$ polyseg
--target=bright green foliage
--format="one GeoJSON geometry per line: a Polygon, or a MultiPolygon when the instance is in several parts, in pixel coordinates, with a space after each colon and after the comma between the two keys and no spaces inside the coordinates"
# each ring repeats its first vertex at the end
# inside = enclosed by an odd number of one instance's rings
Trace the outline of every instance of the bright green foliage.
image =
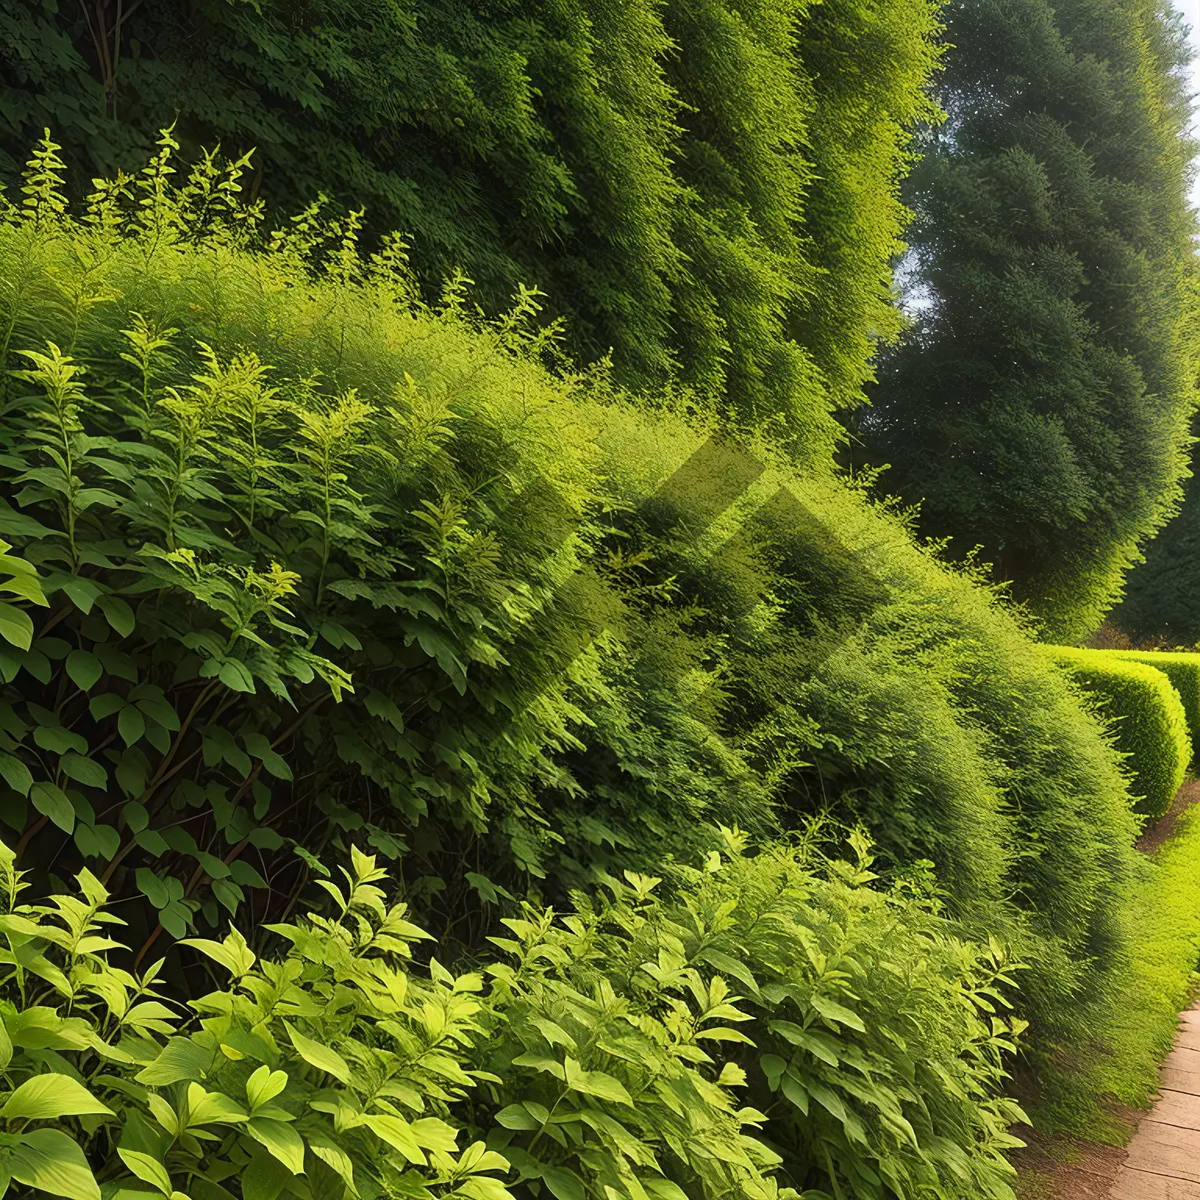
{"type": "Polygon", "coordinates": [[[1188,733],[1194,749],[1200,742],[1200,654],[1184,652],[1123,651],[1109,650],[1107,654],[1118,659],[1140,662],[1162,671],[1168,678],[1180,697],[1186,716],[1188,733]]]}
{"type": "Polygon", "coordinates": [[[1161,1065],[1178,1033],[1178,1015],[1194,997],[1200,953],[1200,873],[1195,869],[1200,850],[1200,807],[1193,805],[1182,812],[1169,840],[1148,858],[1124,916],[1128,926],[1131,961],[1120,988],[1098,999],[1101,1010],[1096,1023],[1108,1052],[1084,1057],[1071,1063],[1064,1079],[1064,1064],[1047,1065],[1040,1080],[1047,1099],[1038,1109],[1038,1121],[1076,1135],[1122,1144],[1128,1136],[1127,1126],[1114,1124],[1110,1098],[1129,1108],[1147,1107],[1159,1090],[1161,1065]]]}
{"type": "Polygon", "coordinates": [[[892,464],[881,485],[921,508],[920,531],[950,541],[954,555],[965,558],[976,547],[1034,608],[1056,640],[1074,640],[1090,633],[1120,594],[1123,575],[1171,511],[1186,467],[1188,424],[1195,402],[1197,329],[1192,216],[1186,202],[1190,120],[1182,67],[1188,58],[1183,27],[1149,0],[983,0],[947,7],[947,38],[955,48],[939,78],[938,94],[951,117],[920,141],[924,156],[912,179],[914,269],[927,294],[912,334],[885,366],[863,429],[872,461],[892,464]]]}
{"type": "Polygon", "coordinates": [[[23,204],[0,224],[9,376],[0,464],[0,530],[38,570],[48,600],[29,649],[4,652],[2,814],[20,831],[22,865],[61,876],[88,864],[123,901],[140,961],[158,945],[218,923],[222,905],[247,927],[280,918],[327,846],[353,834],[403,866],[414,908],[448,945],[482,946],[503,900],[539,889],[548,900],[625,868],[655,873],[710,846],[717,823],[771,835],[825,811],[871,832],[883,874],[937,890],[971,934],[1003,937],[1029,966],[1020,1006],[1042,1048],[1084,1036],[1077,997],[1101,990],[1122,954],[1120,920],[1136,825],[1116,759],[1070,687],[987,591],[912,544],[905,522],[831,479],[802,475],[764,441],[740,451],[676,412],[632,407],[603,377],[554,375],[537,360],[547,336],[531,327],[529,294],[498,324],[469,319],[459,289],[441,310],[421,306],[394,245],[362,262],[350,226],[310,213],[259,251],[254,214],[231,200],[230,177],[204,165],[175,191],[169,145],[130,186],[132,206],[101,185],[82,220],[63,214],[51,145],[30,168],[23,204]]]}
{"type": "Polygon", "coordinates": [[[634,874],[561,918],[527,906],[479,972],[413,965],[413,944],[427,937],[386,894],[374,859],[355,851],[343,884],[324,883],[333,907],[270,929],[286,946],[279,957],[259,956],[239,934],[187,943],[216,964],[219,985],[181,1007],[165,1002],[159,964],[139,976],[113,964],[106,890],[85,870],[74,894],[27,906],[10,850],[0,848],[4,979],[0,986],[0,1070],[12,1089],[0,1111],[0,1178],[74,1200],[155,1195],[211,1200],[342,1200],[343,1196],[505,1200],[537,1181],[554,1197],[788,1200],[832,1191],[871,1200],[918,1186],[931,1197],[1012,1199],[1006,1125],[1022,1113],[998,1094],[1020,1024],[1005,1017],[997,985],[1009,984],[1001,953],[964,942],[925,904],[871,888],[870,859],[859,840],[856,863],[817,864],[792,849],[745,857],[744,838],[728,830],[726,852],[711,851],[705,871],[683,873],[675,900],[657,899],[659,880],[634,874]]]}
{"type": "Polygon", "coordinates": [[[1094,701],[1100,714],[1109,722],[1117,749],[1124,755],[1131,778],[1131,789],[1139,798],[1139,808],[1151,818],[1166,812],[1179,788],[1193,755],[1185,707],[1167,675],[1143,662],[1118,656],[1109,651],[1048,647],[1047,656],[1062,667],[1094,701]]]}
{"type": "Polygon", "coordinates": [[[221,144],[234,153],[255,149],[252,195],[293,207],[327,193],[349,208],[365,205],[375,230],[400,230],[413,240],[415,268],[428,296],[460,267],[476,281],[478,299],[495,314],[521,284],[539,286],[570,320],[570,348],[587,361],[612,351],[618,379],[640,389],[682,384],[745,419],[786,418],[792,435],[824,457],[836,433],[831,408],[858,401],[875,340],[896,330],[888,269],[905,215],[894,194],[912,123],[932,111],[923,89],[934,60],[935,5],[926,0],[738,3],[734,0],[642,0],[467,4],[452,0],[235,4],[206,0],[188,10],[155,2],[104,11],[18,0],[0,13],[0,103],[9,119],[0,140],[0,165],[11,178],[44,125],[53,127],[72,164],[105,174],[139,167],[161,127],[175,119],[188,146],[221,144]]]}

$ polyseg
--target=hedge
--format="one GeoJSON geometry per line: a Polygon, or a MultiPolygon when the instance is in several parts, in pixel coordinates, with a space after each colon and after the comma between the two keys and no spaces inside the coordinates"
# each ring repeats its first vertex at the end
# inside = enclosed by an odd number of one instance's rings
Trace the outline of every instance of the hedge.
{"type": "Polygon", "coordinates": [[[1165,813],[1179,788],[1192,757],[1192,747],[1184,704],[1166,672],[1109,651],[1078,649],[1054,646],[1048,648],[1050,655],[1097,701],[1099,710],[1112,724],[1116,748],[1126,757],[1126,765],[1132,777],[1132,790],[1139,799],[1138,809],[1151,818],[1165,813]]]}
{"type": "Polygon", "coordinates": [[[0,435],[0,534],[14,545],[8,566],[35,565],[50,606],[30,608],[24,643],[0,654],[0,704],[7,704],[0,813],[17,835],[21,865],[39,882],[89,867],[117,898],[142,963],[175,939],[236,921],[248,929],[286,918],[323,855],[353,837],[400,870],[415,917],[438,931],[439,958],[486,951],[508,896],[553,903],[627,869],[660,878],[673,862],[702,861],[722,824],[767,840],[827,813],[872,835],[882,875],[939,899],[970,936],[1006,942],[1025,964],[1019,1008],[1040,1048],[1087,1039],[1083,998],[1104,993],[1126,960],[1123,919],[1137,826],[1117,756],[1074,690],[993,594],[913,542],[906,522],[840,479],[804,471],[763,440],[731,446],[686,412],[634,404],[602,375],[571,377],[547,369],[528,294],[502,324],[480,322],[460,288],[436,309],[420,303],[398,246],[364,262],[350,226],[311,212],[274,237],[200,166],[177,192],[169,144],[133,185],[135,204],[100,184],[82,222],[66,208],[54,146],[39,149],[23,205],[0,220],[0,280],[15,280],[7,311],[6,414],[0,435]]]}
{"type": "Polygon", "coordinates": [[[1187,652],[1130,651],[1107,651],[1115,657],[1147,664],[1163,672],[1168,678],[1181,698],[1186,716],[1188,730],[1194,746],[1200,742],[1200,654],[1187,652]]]}

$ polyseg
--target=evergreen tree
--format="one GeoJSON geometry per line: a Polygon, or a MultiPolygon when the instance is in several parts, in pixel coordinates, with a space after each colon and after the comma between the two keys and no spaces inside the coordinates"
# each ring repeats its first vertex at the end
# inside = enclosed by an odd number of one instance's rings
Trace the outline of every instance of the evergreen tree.
{"type": "Polygon", "coordinates": [[[951,554],[965,555],[977,546],[1060,638],[1080,636],[1096,625],[1119,592],[1124,572],[1169,513],[1185,468],[1186,431],[1195,396],[1194,337],[1189,328],[1192,217],[1185,202],[1192,145],[1183,137],[1189,109],[1180,78],[1187,54],[1180,23],[1145,0],[975,0],[949,9],[949,54],[940,87],[948,123],[924,136],[925,157],[913,177],[915,269],[927,292],[913,333],[882,368],[873,411],[860,425],[872,461],[892,464],[881,486],[920,506],[921,531],[950,541],[951,554]]]}
{"type": "Polygon", "coordinates": [[[1129,576],[1124,599],[1111,613],[1111,622],[1138,642],[1166,639],[1170,644],[1187,647],[1200,643],[1200,488],[1195,475],[1196,464],[1193,456],[1192,476],[1185,485],[1181,510],[1144,550],[1144,562],[1134,567],[1129,576]]]}
{"type": "Polygon", "coordinates": [[[292,211],[324,191],[346,206],[365,206],[371,229],[405,233],[418,275],[431,293],[461,267],[485,310],[500,312],[519,283],[548,292],[551,313],[569,316],[570,351],[585,362],[612,352],[618,381],[643,391],[679,383],[738,419],[779,424],[821,460],[839,431],[831,410],[859,399],[875,338],[894,332],[889,266],[905,216],[895,192],[911,125],[931,108],[923,90],[935,57],[935,5],[926,0],[539,0],[187,0],[146,0],[120,8],[111,0],[50,7],[37,0],[15,0],[0,11],[0,173],[14,178],[29,146],[49,125],[70,161],[102,174],[143,161],[159,129],[173,120],[184,148],[221,143],[226,154],[255,149],[254,194],[292,211]]]}

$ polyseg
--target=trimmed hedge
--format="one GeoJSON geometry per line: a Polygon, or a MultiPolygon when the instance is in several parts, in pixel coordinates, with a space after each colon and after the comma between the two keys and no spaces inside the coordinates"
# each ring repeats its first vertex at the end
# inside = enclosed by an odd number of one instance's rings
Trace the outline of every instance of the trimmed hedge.
{"type": "Polygon", "coordinates": [[[1138,810],[1154,818],[1166,811],[1181,784],[1193,753],[1184,703],[1164,671],[1114,652],[1053,646],[1048,648],[1050,654],[1098,704],[1102,714],[1112,723],[1116,748],[1125,756],[1134,794],[1139,797],[1138,810]]]}
{"type": "Polygon", "coordinates": [[[1200,740],[1200,654],[1187,652],[1130,651],[1108,651],[1116,657],[1147,664],[1165,673],[1182,700],[1187,722],[1187,727],[1194,747],[1200,740]]]}

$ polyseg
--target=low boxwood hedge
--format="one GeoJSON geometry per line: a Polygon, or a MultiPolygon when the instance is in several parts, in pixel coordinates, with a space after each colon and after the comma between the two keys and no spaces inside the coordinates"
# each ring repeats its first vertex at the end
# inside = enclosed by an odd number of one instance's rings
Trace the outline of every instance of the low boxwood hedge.
{"type": "Polygon", "coordinates": [[[1120,652],[1051,646],[1046,650],[1094,702],[1101,716],[1111,724],[1116,747],[1124,756],[1140,811],[1153,818],[1165,812],[1181,784],[1193,753],[1185,704],[1165,671],[1120,652]]]}
{"type": "Polygon", "coordinates": [[[1188,730],[1194,747],[1200,743],[1200,654],[1191,652],[1141,651],[1108,651],[1116,658],[1144,663],[1161,671],[1166,675],[1180,696],[1185,712],[1188,730]]]}

